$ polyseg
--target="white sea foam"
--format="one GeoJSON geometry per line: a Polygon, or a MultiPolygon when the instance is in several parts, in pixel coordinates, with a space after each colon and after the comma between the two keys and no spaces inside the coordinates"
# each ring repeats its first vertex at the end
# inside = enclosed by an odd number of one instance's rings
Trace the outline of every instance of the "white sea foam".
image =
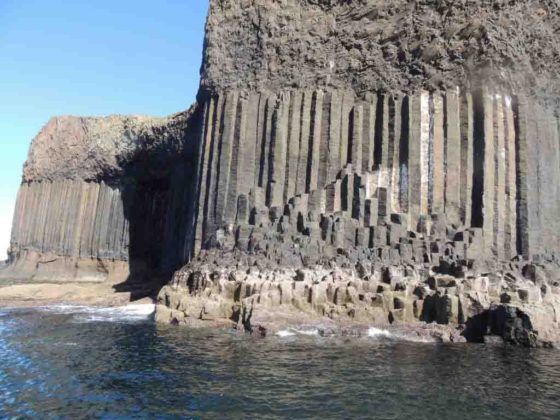
{"type": "Polygon", "coordinates": [[[96,308],[84,306],[73,305],[61,304],[51,305],[47,306],[39,307],[37,309],[44,312],[48,312],[60,314],[72,314],[86,311],[96,309],[96,308]]]}
{"type": "Polygon", "coordinates": [[[310,330],[302,329],[294,329],[293,331],[298,334],[302,335],[311,336],[318,336],[319,334],[319,330],[317,329],[308,329],[310,330]]]}
{"type": "Polygon", "coordinates": [[[387,330],[373,327],[368,328],[368,337],[377,338],[383,337],[386,338],[397,338],[397,336],[387,330]]]}
{"type": "Polygon", "coordinates": [[[394,332],[384,329],[373,327],[368,328],[368,337],[376,339],[385,339],[397,341],[404,341],[418,343],[433,343],[436,341],[434,339],[427,336],[420,336],[413,333],[394,332]]]}
{"type": "Polygon", "coordinates": [[[277,332],[276,335],[280,337],[290,337],[299,335],[306,336],[318,336],[319,334],[319,330],[317,329],[303,329],[289,328],[291,329],[282,330],[277,332]]]}
{"type": "Polygon", "coordinates": [[[109,307],[105,308],[84,306],[68,305],[55,305],[38,308],[44,311],[53,313],[75,315],[74,320],[80,322],[98,322],[139,321],[149,319],[156,309],[154,304],[132,304],[127,306],[117,307],[109,307]]]}
{"type": "Polygon", "coordinates": [[[293,336],[297,335],[293,332],[288,330],[281,330],[276,333],[277,336],[282,337],[287,337],[293,336]]]}

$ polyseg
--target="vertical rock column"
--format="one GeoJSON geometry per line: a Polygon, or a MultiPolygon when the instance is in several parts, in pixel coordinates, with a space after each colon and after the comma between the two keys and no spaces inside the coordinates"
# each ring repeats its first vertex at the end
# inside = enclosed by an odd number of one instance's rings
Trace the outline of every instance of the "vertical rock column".
{"type": "MultiPolygon", "coordinates": [[[[287,151],[286,174],[285,193],[283,198],[285,202],[296,195],[297,178],[298,174],[299,153],[301,138],[300,139],[303,94],[300,90],[292,93],[291,98],[289,120],[289,135],[287,151]]],[[[331,134],[331,142],[336,141],[335,134],[331,134]]]]}
{"type": "Polygon", "coordinates": [[[350,162],[355,172],[361,173],[363,168],[363,135],[364,105],[356,105],[353,110],[352,117],[351,157],[350,162]]]}
{"type": "Polygon", "coordinates": [[[481,113],[479,117],[483,118],[484,159],[483,168],[483,199],[482,204],[483,226],[485,249],[487,255],[497,255],[494,241],[495,231],[494,221],[496,205],[496,184],[495,180],[496,176],[495,141],[494,133],[493,106],[493,97],[487,89],[483,89],[480,93],[482,106],[481,113]]]}
{"type": "Polygon", "coordinates": [[[363,172],[373,171],[374,164],[375,144],[375,128],[376,108],[377,104],[375,95],[368,93],[366,96],[366,100],[363,105],[363,111],[362,144],[362,166],[361,168],[363,172]]]}
{"type": "Polygon", "coordinates": [[[215,219],[217,223],[221,225],[232,222],[231,218],[231,214],[226,213],[227,209],[232,208],[228,205],[230,182],[230,178],[236,174],[238,168],[232,168],[232,155],[234,152],[235,128],[236,124],[238,95],[235,91],[227,94],[225,102],[223,120],[223,127],[219,150],[217,178],[215,196],[215,219]]]}
{"type": "Polygon", "coordinates": [[[290,96],[288,92],[282,99],[275,113],[273,128],[273,134],[270,171],[269,182],[269,188],[270,196],[268,201],[268,205],[274,207],[282,207],[284,202],[287,152],[287,146],[289,127],[288,129],[289,118],[290,96]]]}
{"type": "Polygon", "coordinates": [[[341,130],[340,147],[340,166],[341,168],[345,167],[348,162],[349,164],[349,148],[350,140],[349,136],[350,128],[350,118],[353,107],[355,102],[354,93],[349,91],[343,92],[341,108],[341,121],[340,126],[341,130]]]}
{"type": "Polygon", "coordinates": [[[99,184],[79,181],[42,181],[22,184],[19,192],[12,232],[12,247],[21,250],[29,250],[41,253],[72,257],[111,259],[123,260],[128,257],[128,243],[126,239],[125,218],[120,191],[103,183],[99,184]]]}
{"type": "Polygon", "coordinates": [[[503,96],[499,94],[494,94],[494,107],[493,116],[494,120],[495,172],[495,192],[496,198],[495,202],[494,235],[494,247],[497,257],[502,260],[506,258],[505,247],[505,227],[507,218],[506,207],[506,154],[505,131],[505,126],[503,102],[503,96]]]}
{"type": "Polygon", "coordinates": [[[506,210],[505,239],[504,248],[506,256],[512,257],[518,254],[517,246],[517,182],[516,175],[517,171],[516,146],[516,135],[511,96],[506,95],[503,99],[504,115],[506,174],[506,210]]]}
{"type": "Polygon", "coordinates": [[[389,165],[389,98],[385,95],[378,96],[376,125],[375,128],[376,132],[375,145],[375,149],[374,170],[378,172],[379,176],[378,187],[383,188],[388,188],[391,182],[391,178],[390,174],[392,169],[389,165]]]}
{"type": "Polygon", "coordinates": [[[473,99],[470,93],[465,92],[461,94],[460,101],[460,160],[461,164],[460,171],[460,214],[461,220],[464,226],[470,227],[472,219],[473,176],[473,167],[474,163],[473,148],[473,144],[474,140],[473,135],[474,131],[473,108],[473,99]]]}
{"type": "Polygon", "coordinates": [[[417,230],[418,221],[422,211],[422,167],[422,155],[422,95],[411,95],[408,103],[409,111],[409,121],[408,130],[409,134],[408,149],[408,199],[409,221],[409,230],[417,230]]]}
{"type": "Polygon", "coordinates": [[[310,136],[311,117],[311,113],[313,97],[313,92],[305,91],[303,95],[302,113],[301,118],[300,143],[300,147],[298,159],[298,167],[296,183],[296,195],[307,193],[307,185],[308,167],[310,151],[309,148],[310,144],[309,140],[310,136]]]}
{"type": "Polygon", "coordinates": [[[201,248],[207,226],[206,224],[208,212],[207,207],[210,191],[209,187],[210,177],[211,157],[213,153],[214,143],[214,138],[213,134],[216,111],[216,98],[209,98],[204,105],[203,112],[202,131],[198,155],[199,157],[199,165],[198,172],[199,176],[197,192],[198,196],[197,217],[201,222],[196,224],[194,240],[194,249],[196,253],[201,248]]]}
{"type": "Polygon", "coordinates": [[[321,91],[317,91],[313,94],[312,109],[310,124],[309,146],[307,168],[307,179],[306,193],[319,189],[319,176],[320,171],[319,167],[327,163],[320,160],[320,152],[322,140],[322,130],[321,126],[323,122],[323,107],[324,93],[321,91]]]}
{"type": "Polygon", "coordinates": [[[328,145],[327,149],[328,155],[328,165],[327,180],[333,181],[336,177],[343,165],[341,161],[341,129],[342,125],[341,121],[342,115],[342,102],[343,94],[339,92],[333,91],[331,95],[329,118],[328,145]]]}
{"type": "Polygon", "coordinates": [[[445,121],[446,125],[445,134],[445,160],[446,164],[445,179],[445,211],[448,221],[459,225],[460,220],[461,197],[462,189],[467,187],[461,183],[461,175],[463,163],[461,156],[461,138],[459,89],[456,92],[452,91],[447,92],[445,99],[445,112],[446,116],[445,121]]]}
{"type": "Polygon", "coordinates": [[[445,111],[443,97],[439,94],[432,94],[430,100],[431,100],[430,113],[430,141],[431,151],[429,161],[431,178],[429,183],[430,193],[430,204],[429,212],[432,214],[442,214],[444,210],[445,174],[445,145],[444,122],[445,111]]]}
{"type": "Polygon", "coordinates": [[[401,188],[402,184],[401,179],[403,175],[401,172],[401,155],[402,147],[401,142],[405,141],[402,131],[402,99],[400,95],[396,95],[391,99],[390,114],[391,120],[389,137],[392,148],[391,189],[391,206],[394,212],[399,213],[403,212],[400,199],[401,195],[401,188]]]}

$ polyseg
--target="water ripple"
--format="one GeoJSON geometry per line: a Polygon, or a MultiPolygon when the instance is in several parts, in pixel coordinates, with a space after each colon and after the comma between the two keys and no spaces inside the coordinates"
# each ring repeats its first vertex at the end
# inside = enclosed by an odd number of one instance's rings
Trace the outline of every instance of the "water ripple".
{"type": "Polygon", "coordinates": [[[326,338],[315,335],[311,329],[288,330],[289,334],[262,340],[219,330],[190,330],[155,325],[149,318],[149,310],[106,310],[81,307],[59,307],[36,310],[25,309],[0,312],[0,417],[11,417],[196,418],[377,418],[381,419],[484,418],[532,419],[559,418],[560,408],[557,393],[560,386],[560,352],[547,350],[506,349],[479,345],[429,345],[401,340],[382,330],[370,330],[370,338],[326,338]]]}

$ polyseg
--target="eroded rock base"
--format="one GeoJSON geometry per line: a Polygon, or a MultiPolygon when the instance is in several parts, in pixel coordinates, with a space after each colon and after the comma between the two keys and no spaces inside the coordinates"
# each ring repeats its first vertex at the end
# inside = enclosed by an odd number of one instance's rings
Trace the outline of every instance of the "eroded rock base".
{"type": "Polygon", "coordinates": [[[156,317],[158,322],[192,326],[228,326],[255,334],[263,335],[306,325],[315,325],[326,334],[336,331],[342,334],[362,334],[371,326],[405,329],[414,336],[449,342],[492,342],[496,336],[501,342],[531,347],[556,345],[559,341],[560,286],[549,279],[555,279],[560,267],[555,261],[500,263],[462,260],[455,255],[451,246],[432,252],[423,262],[392,260],[365,248],[324,248],[321,253],[310,252],[311,243],[300,237],[295,241],[282,243],[271,233],[253,242],[248,251],[235,247],[234,237],[224,236],[222,248],[203,252],[197,259],[175,274],[173,281],[159,293],[156,317]]]}

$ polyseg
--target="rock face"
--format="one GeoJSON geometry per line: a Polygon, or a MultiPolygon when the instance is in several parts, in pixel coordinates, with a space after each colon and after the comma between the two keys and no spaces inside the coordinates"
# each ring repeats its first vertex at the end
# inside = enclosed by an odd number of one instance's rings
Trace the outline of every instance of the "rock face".
{"type": "Polygon", "coordinates": [[[141,175],[147,180],[164,177],[168,169],[162,163],[176,160],[187,153],[188,144],[185,140],[185,135],[187,120],[195,109],[165,118],[134,116],[113,116],[98,118],[93,117],[89,118],[66,116],[52,118],[33,141],[24,170],[23,183],[46,181],[75,180],[96,182],[103,181],[108,183],[128,177],[137,179],[141,175]]]}
{"type": "Polygon", "coordinates": [[[386,323],[434,322],[458,326],[492,311],[492,305],[509,304],[534,321],[508,328],[487,322],[483,334],[464,333],[477,342],[490,333],[499,334],[509,341],[527,344],[558,339],[556,317],[545,320],[534,311],[555,315],[558,302],[557,284],[558,180],[560,167],[559,128],[555,104],[559,79],[545,67],[558,62],[558,5],[528,1],[490,5],[477,2],[389,2],[265,1],[211,2],[199,103],[203,111],[199,159],[198,210],[195,223],[195,258],[160,295],[159,320],[191,324],[199,320],[231,319],[241,328],[274,327],[282,313],[296,311],[343,322],[386,323]],[[523,271],[548,269],[548,276],[542,286],[524,278],[523,271]],[[539,28],[519,24],[523,19],[540,20],[539,28]],[[509,340],[520,331],[530,338],[509,340]]]}
{"type": "Polygon", "coordinates": [[[104,118],[59,117],[51,119],[34,140],[24,169],[23,182],[18,196],[13,224],[9,267],[1,273],[2,277],[39,281],[121,282],[125,281],[142,282],[149,276],[171,272],[189,256],[187,241],[192,209],[188,200],[194,175],[192,156],[193,139],[189,144],[189,122],[197,117],[194,109],[165,118],[111,116],[104,118]]]}
{"type": "Polygon", "coordinates": [[[272,221],[277,224],[293,223],[308,230],[311,236],[344,246],[344,234],[354,246],[359,238],[361,246],[375,246],[375,230],[398,220],[399,231],[392,233],[391,244],[409,238],[408,231],[429,235],[433,223],[450,229],[450,240],[460,237],[469,251],[469,258],[490,257],[507,260],[519,254],[527,257],[556,251],[560,197],[557,182],[559,171],[558,120],[555,114],[524,96],[506,94],[485,89],[470,93],[456,90],[444,92],[423,92],[408,95],[371,93],[362,98],[349,91],[293,91],[250,93],[234,91],[209,97],[204,104],[204,129],[200,152],[199,209],[197,217],[196,249],[212,247],[220,229],[235,225],[241,241],[247,241],[251,228],[273,214],[272,221]],[[324,219],[330,226],[319,236],[324,219]]]}
{"type": "Polygon", "coordinates": [[[557,34],[560,27],[559,3],[553,0],[488,1],[464,0],[459,1],[355,0],[250,0],[246,1],[211,1],[207,29],[202,80],[202,87],[210,91],[237,90],[334,89],[351,89],[358,93],[399,90],[405,92],[422,89],[454,89],[458,84],[477,88],[481,83],[518,90],[529,87],[544,93],[557,95],[560,87],[554,71],[560,63],[560,45],[557,34]]]}
{"type": "Polygon", "coordinates": [[[558,2],[526,0],[520,2],[268,0],[229,1],[211,0],[197,107],[186,117],[177,116],[160,122],[150,119],[109,119],[68,123],[59,119],[35,141],[26,168],[14,224],[13,261],[30,250],[39,255],[83,255],[95,261],[115,260],[168,273],[188,263],[159,294],[158,321],[191,324],[206,320],[260,332],[279,324],[308,320],[358,324],[447,325],[453,330],[446,338],[458,340],[457,326],[472,341],[491,341],[494,334],[511,343],[533,345],[558,341],[560,196],[560,126],[558,111],[560,48],[556,34],[560,28],[558,2]],[[46,156],[58,156],[52,163],[46,156]]]}
{"type": "Polygon", "coordinates": [[[395,246],[387,243],[391,234],[384,231],[381,238],[375,239],[376,248],[365,247],[349,241],[343,247],[314,239],[294,229],[287,234],[263,224],[252,229],[250,241],[242,245],[232,231],[221,233],[218,247],[201,253],[184,268],[176,273],[172,282],[160,292],[156,320],[192,326],[207,325],[228,325],[251,332],[276,332],[290,326],[310,324],[342,328],[346,333],[356,327],[364,329],[372,325],[401,329],[405,326],[413,327],[412,338],[434,323],[445,326],[447,330],[429,329],[428,335],[443,341],[459,341],[486,342],[494,336],[510,344],[530,346],[552,345],[559,342],[560,268],[556,262],[529,262],[517,257],[508,262],[485,258],[467,259],[457,244],[447,238],[444,232],[433,230],[430,236],[415,235],[395,246]]]}

